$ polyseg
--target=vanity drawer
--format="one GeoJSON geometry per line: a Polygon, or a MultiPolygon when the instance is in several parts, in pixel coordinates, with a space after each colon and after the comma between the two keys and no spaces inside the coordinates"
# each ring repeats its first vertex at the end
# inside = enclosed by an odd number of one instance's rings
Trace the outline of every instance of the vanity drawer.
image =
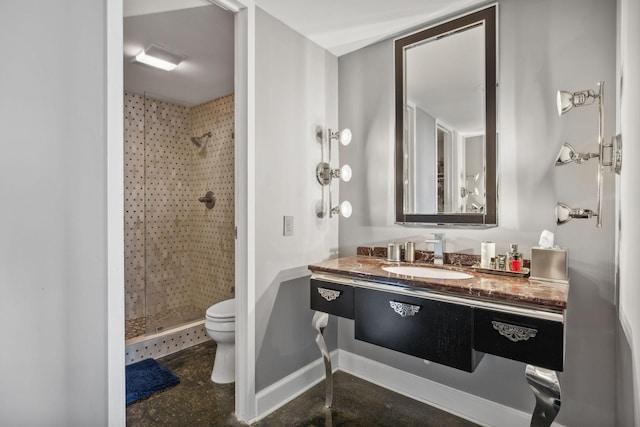
{"type": "Polygon", "coordinates": [[[559,371],[563,371],[564,351],[564,325],[560,322],[529,317],[476,308],[474,312],[474,346],[476,350],[531,364],[536,366],[559,371]]]}
{"type": "Polygon", "coordinates": [[[474,351],[472,347],[472,325],[473,313],[471,307],[368,289],[355,288],[355,338],[364,341],[404,353],[470,372],[474,370],[483,355],[474,351]]]}
{"type": "Polygon", "coordinates": [[[324,312],[338,316],[353,319],[354,317],[354,291],[353,287],[338,284],[326,281],[311,279],[310,307],[314,310],[324,312]]]}

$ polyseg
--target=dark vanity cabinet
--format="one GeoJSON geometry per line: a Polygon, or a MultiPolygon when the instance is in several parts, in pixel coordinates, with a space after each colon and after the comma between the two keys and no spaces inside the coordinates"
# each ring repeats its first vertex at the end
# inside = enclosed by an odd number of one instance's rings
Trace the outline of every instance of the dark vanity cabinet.
{"type": "Polygon", "coordinates": [[[352,319],[354,318],[354,287],[321,280],[311,279],[310,307],[313,310],[324,312],[341,317],[352,319]]]}
{"type": "Polygon", "coordinates": [[[549,320],[535,310],[531,316],[512,313],[505,309],[490,309],[479,303],[461,298],[445,298],[437,294],[415,296],[406,290],[392,291],[377,288],[371,283],[363,286],[363,281],[335,281],[311,278],[310,309],[354,320],[355,338],[359,340],[472,373],[486,353],[557,371],[563,371],[564,353],[564,319],[549,320]]]}
{"type": "MultiPolygon", "coordinates": [[[[310,305],[315,312],[311,323],[316,333],[315,341],[324,359],[325,371],[325,405],[328,409],[332,405],[333,391],[331,358],[323,336],[330,314],[354,320],[354,336],[358,340],[468,372],[473,372],[486,353],[525,363],[525,379],[534,393],[536,404],[532,415],[531,426],[550,427],[561,406],[561,390],[557,372],[564,369],[565,322],[568,287],[542,283],[525,282],[520,279],[488,279],[480,275],[469,278],[464,287],[450,285],[456,292],[447,292],[440,289],[427,289],[421,285],[429,282],[412,279],[416,286],[388,275],[384,268],[374,267],[369,259],[347,259],[332,262],[343,265],[344,274],[312,271],[310,305]],[[483,296],[488,281],[494,291],[502,282],[504,290],[531,285],[528,295],[535,300],[524,304],[521,293],[506,293],[496,299],[494,292],[483,296]],[[362,271],[370,271],[371,281],[362,271]]],[[[434,286],[443,284],[435,281],[434,286]]]]}
{"type": "Polygon", "coordinates": [[[564,324],[560,322],[478,308],[474,308],[474,349],[510,359],[557,371],[563,371],[564,353],[564,324]]]}
{"type": "Polygon", "coordinates": [[[473,350],[473,308],[456,304],[362,288],[355,288],[355,339],[367,342],[466,371],[473,372],[483,355],[473,350]]]}

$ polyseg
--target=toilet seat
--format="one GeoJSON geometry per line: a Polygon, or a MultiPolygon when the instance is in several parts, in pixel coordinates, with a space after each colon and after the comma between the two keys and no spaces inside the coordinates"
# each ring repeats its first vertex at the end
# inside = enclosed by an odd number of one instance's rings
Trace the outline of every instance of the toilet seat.
{"type": "Polygon", "coordinates": [[[230,299],[215,304],[207,309],[206,314],[206,318],[210,319],[219,320],[227,320],[235,318],[235,299],[230,299]]]}

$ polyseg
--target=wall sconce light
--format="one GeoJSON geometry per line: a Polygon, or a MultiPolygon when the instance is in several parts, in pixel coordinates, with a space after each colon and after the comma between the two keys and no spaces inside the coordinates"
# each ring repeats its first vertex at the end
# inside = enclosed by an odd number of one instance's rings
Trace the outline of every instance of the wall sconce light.
{"type": "Polygon", "coordinates": [[[598,132],[598,153],[579,153],[569,144],[565,142],[562,146],[555,161],[555,166],[560,166],[572,163],[580,164],[592,158],[598,158],[597,181],[597,191],[596,212],[586,209],[573,209],[562,203],[558,203],[556,210],[557,225],[564,224],[572,218],[590,218],[595,216],[597,220],[596,227],[602,227],[601,204],[603,185],[603,176],[604,166],[610,166],[612,171],[619,174],[621,169],[622,143],[620,135],[615,136],[610,144],[604,144],[604,81],[599,81],[598,86],[598,91],[586,90],[576,92],[558,91],[557,96],[557,108],[559,116],[561,116],[575,107],[580,107],[593,104],[597,99],[599,109],[598,132]],[[610,162],[604,162],[604,148],[610,148],[610,162]]]}
{"type": "Polygon", "coordinates": [[[580,107],[592,104],[596,99],[600,99],[602,92],[602,82],[599,82],[600,90],[597,94],[592,90],[587,90],[575,92],[561,91],[557,91],[557,108],[559,116],[561,116],[572,109],[574,107],[580,107]]]}
{"type": "Polygon", "coordinates": [[[473,202],[474,203],[471,203],[472,208],[472,212],[484,212],[484,205],[481,205],[477,203],[473,202]]]}
{"type": "Polygon", "coordinates": [[[556,221],[559,226],[569,221],[573,218],[587,219],[597,215],[597,214],[592,211],[588,209],[584,209],[580,208],[574,209],[567,205],[563,203],[558,202],[556,206],[556,221]]]}
{"type": "Polygon", "coordinates": [[[350,202],[349,201],[345,201],[340,204],[340,205],[333,207],[330,211],[330,217],[334,215],[341,215],[346,218],[350,217],[352,213],[352,206],[350,202]]]}
{"type": "Polygon", "coordinates": [[[555,166],[560,166],[572,163],[573,162],[580,164],[590,159],[599,157],[598,153],[587,153],[585,154],[576,152],[576,150],[569,144],[565,142],[562,146],[559,152],[555,162],[555,166]]]}
{"type": "Polygon", "coordinates": [[[324,186],[330,184],[332,178],[341,179],[345,182],[349,182],[352,176],[352,171],[349,165],[344,165],[339,169],[331,169],[330,163],[322,162],[317,165],[316,171],[316,176],[320,184],[324,186]]]}
{"type": "Polygon", "coordinates": [[[352,139],[352,134],[350,130],[351,129],[346,128],[341,131],[332,132],[330,128],[329,131],[330,139],[336,139],[344,146],[348,146],[352,139]]]}
{"type": "Polygon", "coordinates": [[[187,57],[172,52],[167,49],[157,45],[151,44],[135,56],[132,60],[132,62],[138,62],[167,71],[172,71],[187,57]]]}
{"type": "Polygon", "coordinates": [[[460,194],[461,198],[463,198],[469,195],[479,195],[479,191],[477,187],[472,190],[468,189],[464,187],[460,187],[460,194]]]}
{"type": "Polygon", "coordinates": [[[322,161],[316,166],[316,177],[318,181],[323,188],[321,205],[316,212],[318,218],[323,218],[327,216],[327,210],[329,218],[335,215],[341,215],[347,218],[351,216],[352,212],[352,205],[347,200],[337,206],[331,207],[332,203],[331,190],[330,184],[334,178],[341,179],[345,182],[349,182],[352,176],[352,170],[349,165],[344,165],[340,168],[333,169],[330,164],[331,160],[331,146],[334,139],[346,146],[352,141],[352,133],[348,128],[341,131],[333,131],[329,128],[326,133],[322,129],[318,129],[316,135],[319,141],[322,145],[322,161]],[[328,194],[328,204],[325,200],[325,187],[327,188],[328,194]],[[327,161],[324,161],[325,157],[325,144],[327,148],[327,161]]]}

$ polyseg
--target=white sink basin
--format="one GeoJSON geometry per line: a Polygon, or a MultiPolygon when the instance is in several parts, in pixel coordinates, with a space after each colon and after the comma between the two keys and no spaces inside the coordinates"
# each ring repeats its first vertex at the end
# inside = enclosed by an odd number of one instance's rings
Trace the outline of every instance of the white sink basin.
{"type": "Polygon", "coordinates": [[[384,270],[391,273],[424,278],[441,279],[466,279],[473,278],[472,275],[456,271],[428,267],[408,266],[387,266],[381,268],[384,270]]]}

